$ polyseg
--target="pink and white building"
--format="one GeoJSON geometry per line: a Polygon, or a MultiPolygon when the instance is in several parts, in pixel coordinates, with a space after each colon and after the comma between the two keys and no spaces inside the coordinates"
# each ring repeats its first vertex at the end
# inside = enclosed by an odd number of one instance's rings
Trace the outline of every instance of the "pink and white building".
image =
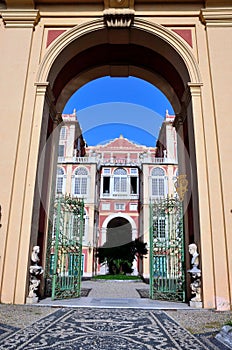
{"type": "MultiPolygon", "coordinates": [[[[159,134],[157,145],[153,147],[149,147],[136,144],[121,135],[117,138],[103,145],[86,147],[75,112],[70,115],[63,115],[64,124],[61,129],[60,136],[57,173],[56,191],[63,194],[67,193],[74,197],[83,198],[85,203],[85,227],[83,241],[83,277],[90,277],[95,274],[107,273],[106,267],[100,267],[95,256],[96,248],[110,241],[110,244],[123,245],[136,238],[140,238],[145,242],[149,243],[149,205],[151,200],[169,195],[173,195],[175,191],[173,181],[177,174],[177,143],[175,130],[173,126],[174,116],[166,115],[159,134]]],[[[149,259],[144,259],[143,263],[135,261],[133,266],[134,274],[141,274],[145,278],[149,278],[149,259]]]]}

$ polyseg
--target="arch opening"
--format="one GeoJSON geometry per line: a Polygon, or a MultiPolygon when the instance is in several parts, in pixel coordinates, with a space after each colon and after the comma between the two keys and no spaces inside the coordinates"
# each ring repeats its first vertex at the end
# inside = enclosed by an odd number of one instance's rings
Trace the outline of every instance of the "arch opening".
{"type": "Polygon", "coordinates": [[[109,247],[110,248],[115,247],[119,247],[129,243],[132,241],[132,229],[131,225],[128,220],[122,217],[118,217],[114,218],[108,223],[107,227],[106,242],[105,247],[109,247]]]}
{"type": "MultiPolygon", "coordinates": [[[[176,114],[184,113],[182,100],[189,82],[196,82],[199,78],[197,70],[192,62],[186,61],[192,57],[185,45],[170,31],[159,26],[147,29],[146,24],[135,21],[135,26],[129,30],[122,30],[119,37],[114,33],[102,27],[102,24],[98,23],[99,27],[92,32],[80,34],[77,28],[72,30],[68,33],[63,34],[60,40],[51,47],[39,73],[39,80],[44,78],[49,82],[54,99],[53,104],[49,103],[48,108],[44,108],[44,118],[48,120],[51,107],[57,112],[61,112],[73,92],[91,80],[108,75],[114,77],[119,76],[123,77],[132,76],[138,77],[151,83],[160,89],[168,98],[176,114]],[[178,50],[175,50],[169,38],[175,39],[178,44],[178,50]],[[179,54],[181,50],[183,55],[179,54]]],[[[111,220],[107,226],[106,243],[123,245],[132,240],[132,232],[131,225],[126,219],[119,217],[111,220]]],[[[194,140],[194,136],[187,124],[192,117],[191,107],[188,112],[188,120],[185,118],[184,135],[184,141],[189,151],[189,146],[194,140]]],[[[43,231],[38,238],[46,248],[46,224],[43,224],[43,231]]],[[[54,167],[46,177],[50,177],[50,181],[43,180],[48,183],[54,179],[54,167]]],[[[186,241],[187,246],[195,228],[191,228],[186,241]]],[[[193,222],[191,210],[186,216],[186,220],[193,222]]],[[[52,193],[50,193],[47,189],[47,204],[52,193]]],[[[43,216],[40,215],[40,223],[45,220],[43,211],[43,216]]],[[[193,203],[197,204],[197,192],[193,203]]],[[[33,229],[39,226],[36,222],[33,229]]],[[[182,162],[186,163],[183,155],[182,162]]],[[[35,201],[41,201],[37,197],[35,201]]],[[[45,106],[49,102],[45,101],[45,106]]]]}

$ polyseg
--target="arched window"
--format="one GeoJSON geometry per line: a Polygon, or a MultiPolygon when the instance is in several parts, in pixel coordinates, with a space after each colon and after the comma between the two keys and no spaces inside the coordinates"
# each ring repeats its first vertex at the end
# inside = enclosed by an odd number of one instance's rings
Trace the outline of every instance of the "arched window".
{"type": "Polygon", "coordinates": [[[165,172],[162,168],[156,167],[158,168],[154,168],[151,173],[151,188],[152,196],[155,197],[164,197],[166,193],[166,181],[165,172]]]}
{"type": "Polygon", "coordinates": [[[127,191],[127,171],[125,169],[121,168],[117,168],[114,172],[114,192],[119,193],[126,193],[127,191]]]}
{"type": "Polygon", "coordinates": [[[65,174],[63,168],[59,167],[57,167],[57,171],[56,186],[56,193],[59,194],[64,194],[65,190],[65,186],[64,177],[65,174]]]}
{"type": "Polygon", "coordinates": [[[78,167],[75,171],[74,175],[73,186],[73,195],[78,196],[80,196],[87,195],[87,188],[88,172],[86,168],[82,167],[78,167]]]}

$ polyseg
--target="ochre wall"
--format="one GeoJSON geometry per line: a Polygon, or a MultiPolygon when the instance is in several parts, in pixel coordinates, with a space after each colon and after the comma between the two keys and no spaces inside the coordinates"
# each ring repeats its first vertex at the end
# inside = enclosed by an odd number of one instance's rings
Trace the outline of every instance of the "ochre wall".
{"type": "MultiPolygon", "coordinates": [[[[232,68],[232,8],[229,1],[206,1],[204,9],[197,1],[176,3],[166,0],[162,5],[150,0],[149,6],[142,1],[135,1],[135,26],[138,30],[133,39],[141,40],[143,31],[139,32],[139,27],[148,28],[152,44],[152,34],[167,41],[174,52],[182,52],[182,58],[186,65],[179,67],[179,76],[186,77],[185,68],[191,69],[189,83],[182,100],[178,99],[177,93],[172,91],[169,83],[155,74],[140,67],[102,66],[82,74],[79,80],[77,76],[59,98],[57,106],[53,105],[52,87],[47,82],[47,77],[54,61],[61,54],[63,42],[62,38],[72,41],[71,35],[64,36],[72,31],[76,38],[89,30],[88,43],[79,42],[78,50],[82,50],[82,45],[93,45],[99,28],[104,28],[103,15],[104,4],[101,0],[73,6],[59,5],[51,1],[48,7],[45,0],[40,7],[35,0],[20,1],[6,0],[6,9],[0,9],[0,39],[1,61],[0,97],[1,119],[0,138],[1,142],[0,155],[0,173],[2,220],[0,231],[0,284],[1,302],[10,303],[24,303],[27,292],[29,258],[32,245],[37,243],[36,231],[32,230],[33,208],[39,147],[41,140],[45,141],[46,125],[49,116],[53,119],[60,106],[64,106],[73,89],[96,77],[106,74],[121,75],[134,74],[157,85],[164,92],[173,104],[176,113],[189,119],[188,125],[193,125],[193,134],[189,137],[190,157],[196,157],[196,167],[195,172],[198,179],[198,186],[193,188],[195,215],[195,227],[200,226],[194,236],[200,250],[203,286],[203,307],[224,310],[231,308],[232,273],[232,236],[230,231],[232,226],[231,201],[232,196],[230,150],[232,125],[230,121],[232,68]]],[[[173,65],[178,67],[178,55],[169,58],[173,65]]],[[[144,45],[149,45],[148,35],[144,41],[144,45]]],[[[179,127],[180,135],[182,126],[180,122],[179,127]]],[[[109,40],[116,40],[112,35],[109,40]]]]}

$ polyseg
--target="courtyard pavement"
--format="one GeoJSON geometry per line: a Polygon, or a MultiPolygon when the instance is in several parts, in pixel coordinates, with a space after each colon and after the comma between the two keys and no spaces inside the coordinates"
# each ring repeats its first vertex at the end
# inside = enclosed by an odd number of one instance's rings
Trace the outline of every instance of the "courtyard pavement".
{"type": "Polygon", "coordinates": [[[37,305],[8,305],[0,304],[0,350],[48,350],[52,349],[63,350],[119,350],[123,349],[130,350],[147,350],[151,349],[168,350],[227,350],[230,349],[216,340],[214,336],[218,333],[222,325],[232,317],[232,312],[223,312],[219,313],[212,310],[197,310],[189,308],[187,304],[152,301],[148,299],[140,298],[138,289],[148,290],[149,286],[141,282],[116,282],[86,281],[82,283],[82,288],[89,291],[88,297],[60,302],[60,304],[49,299],[41,300],[37,305]]]}
{"type": "Polygon", "coordinates": [[[189,309],[189,305],[182,303],[160,301],[155,301],[148,298],[140,298],[139,291],[147,292],[147,297],[149,294],[149,285],[146,284],[140,281],[111,281],[97,280],[91,281],[83,281],[81,285],[83,290],[90,290],[88,296],[74,299],[60,300],[53,301],[49,298],[40,301],[40,305],[66,307],[82,307],[105,308],[128,308],[151,309],[189,309]]]}

